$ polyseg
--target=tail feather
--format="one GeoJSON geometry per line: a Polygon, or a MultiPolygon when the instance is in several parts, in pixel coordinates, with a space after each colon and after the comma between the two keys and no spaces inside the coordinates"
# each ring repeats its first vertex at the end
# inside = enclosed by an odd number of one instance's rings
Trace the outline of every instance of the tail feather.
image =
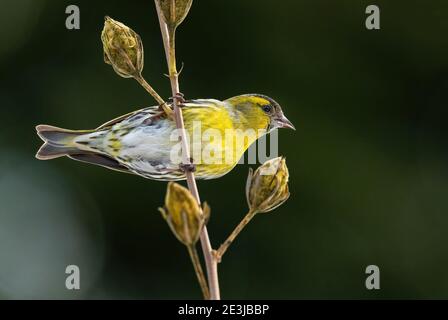
{"type": "Polygon", "coordinates": [[[42,160],[47,160],[56,158],[72,154],[79,153],[79,150],[73,142],[76,137],[82,134],[86,133],[86,131],[73,131],[51,126],[47,125],[38,125],[36,128],[38,136],[45,142],[36,154],[36,158],[42,160]]]}
{"type": "Polygon", "coordinates": [[[46,142],[41,147],[38,151],[36,155],[36,158],[40,160],[48,160],[57,158],[78,152],[78,148],[68,147],[64,147],[54,146],[46,142]]]}

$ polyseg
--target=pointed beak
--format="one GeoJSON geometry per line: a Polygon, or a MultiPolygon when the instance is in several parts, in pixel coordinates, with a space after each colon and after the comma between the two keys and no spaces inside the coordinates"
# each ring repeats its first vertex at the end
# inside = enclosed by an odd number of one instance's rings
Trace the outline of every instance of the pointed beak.
{"type": "Polygon", "coordinates": [[[275,119],[276,125],[277,123],[278,128],[290,128],[288,129],[296,130],[293,124],[283,115],[280,116],[282,117],[275,119]]]}

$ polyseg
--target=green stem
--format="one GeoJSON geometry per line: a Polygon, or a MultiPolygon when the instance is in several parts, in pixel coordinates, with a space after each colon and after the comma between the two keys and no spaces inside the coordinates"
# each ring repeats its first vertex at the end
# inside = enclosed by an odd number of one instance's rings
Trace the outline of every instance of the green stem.
{"type": "Polygon", "coordinates": [[[169,42],[169,72],[171,77],[174,76],[178,77],[177,72],[176,54],[175,51],[175,37],[176,29],[177,28],[168,26],[169,42]]]}

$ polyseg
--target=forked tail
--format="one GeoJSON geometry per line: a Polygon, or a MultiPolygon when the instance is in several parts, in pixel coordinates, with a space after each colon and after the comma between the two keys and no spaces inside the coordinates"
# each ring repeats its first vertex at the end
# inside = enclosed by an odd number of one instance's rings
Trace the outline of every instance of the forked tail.
{"type": "Polygon", "coordinates": [[[85,134],[87,131],[76,131],[68,130],[52,126],[46,125],[38,125],[36,127],[37,133],[41,139],[45,142],[38,151],[35,158],[42,160],[48,160],[72,154],[80,153],[80,151],[75,144],[74,139],[80,135],[85,134]]]}

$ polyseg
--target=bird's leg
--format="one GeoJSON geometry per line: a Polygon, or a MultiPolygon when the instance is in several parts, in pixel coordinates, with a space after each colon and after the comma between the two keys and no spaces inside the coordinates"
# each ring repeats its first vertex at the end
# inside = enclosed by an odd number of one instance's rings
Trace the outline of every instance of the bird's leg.
{"type": "Polygon", "coordinates": [[[181,163],[180,165],[180,169],[184,172],[195,172],[196,170],[196,166],[192,158],[191,157],[189,163],[181,163]]]}
{"type": "MultiPolygon", "coordinates": [[[[159,106],[159,110],[162,110],[168,117],[170,119],[174,121],[175,118],[173,109],[166,103],[164,103],[159,106]]],[[[184,94],[180,93],[177,93],[174,97],[170,97],[169,99],[170,101],[170,105],[173,105],[174,101],[174,99],[176,99],[177,105],[181,108],[186,101],[184,98],[184,94]]]]}

